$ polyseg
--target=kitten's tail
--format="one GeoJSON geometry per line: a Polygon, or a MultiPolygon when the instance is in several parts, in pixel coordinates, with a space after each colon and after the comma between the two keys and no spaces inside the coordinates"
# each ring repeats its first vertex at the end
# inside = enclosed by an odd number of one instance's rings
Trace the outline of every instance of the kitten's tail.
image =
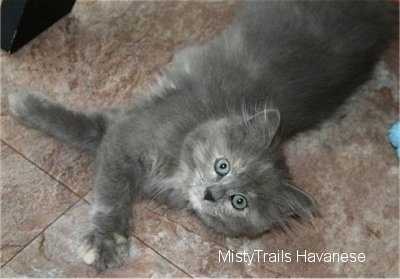
{"type": "Polygon", "coordinates": [[[112,112],[101,111],[82,112],[72,111],[57,103],[52,102],[41,94],[35,93],[14,93],[8,95],[9,106],[12,114],[26,125],[51,135],[59,139],[76,148],[94,153],[96,151],[109,124],[112,119],[112,112]]]}

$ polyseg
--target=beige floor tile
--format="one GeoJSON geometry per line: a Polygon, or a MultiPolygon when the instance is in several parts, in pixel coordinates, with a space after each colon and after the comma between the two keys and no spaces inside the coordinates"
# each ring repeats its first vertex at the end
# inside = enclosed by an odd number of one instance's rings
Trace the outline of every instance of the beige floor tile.
{"type": "Polygon", "coordinates": [[[43,229],[54,221],[66,210],[76,202],[78,201],[78,197],[44,173],[7,146],[1,142],[1,240],[1,265],[8,261],[38,235],[43,229]]]}
{"type": "Polygon", "coordinates": [[[23,276],[36,277],[135,277],[184,277],[188,276],[152,250],[133,238],[131,250],[131,256],[127,263],[122,267],[108,270],[104,273],[98,274],[91,268],[84,265],[80,259],[78,251],[80,246],[80,241],[83,235],[88,230],[88,219],[89,207],[86,202],[81,201],[44,232],[31,244],[2,269],[2,276],[19,277],[23,276]]]}

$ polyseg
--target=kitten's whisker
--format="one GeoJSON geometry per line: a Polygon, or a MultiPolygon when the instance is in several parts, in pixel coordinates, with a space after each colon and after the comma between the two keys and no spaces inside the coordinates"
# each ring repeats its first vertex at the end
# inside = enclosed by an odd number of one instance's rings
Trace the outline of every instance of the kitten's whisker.
{"type": "Polygon", "coordinates": [[[157,199],[157,197],[158,197],[164,192],[172,188],[167,187],[165,188],[163,188],[158,191],[151,199],[151,201],[153,201],[157,199]]]}

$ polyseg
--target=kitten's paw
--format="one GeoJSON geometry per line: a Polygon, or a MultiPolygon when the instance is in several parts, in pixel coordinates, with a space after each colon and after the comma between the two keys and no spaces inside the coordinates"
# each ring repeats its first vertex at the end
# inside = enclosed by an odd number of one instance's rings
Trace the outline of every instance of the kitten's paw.
{"type": "Polygon", "coordinates": [[[120,266],[122,264],[128,259],[129,255],[129,239],[124,237],[117,233],[103,233],[95,230],[84,238],[84,243],[81,249],[81,255],[84,262],[88,265],[93,267],[97,272],[101,272],[109,268],[120,266]]]}
{"type": "Polygon", "coordinates": [[[21,120],[29,122],[29,117],[32,117],[36,110],[42,106],[47,100],[45,96],[39,93],[25,92],[19,93],[12,93],[8,94],[8,101],[10,110],[13,115],[21,120]]]}

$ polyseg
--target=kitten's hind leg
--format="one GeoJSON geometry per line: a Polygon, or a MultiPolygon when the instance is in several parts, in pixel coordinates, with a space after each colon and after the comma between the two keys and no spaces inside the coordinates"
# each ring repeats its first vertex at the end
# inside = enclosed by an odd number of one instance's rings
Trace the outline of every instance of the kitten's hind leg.
{"type": "Polygon", "coordinates": [[[9,106],[12,114],[26,125],[56,137],[71,145],[76,148],[95,152],[110,121],[110,117],[106,113],[97,111],[87,112],[79,112],[70,110],[59,104],[49,100],[43,95],[39,93],[14,93],[8,95],[9,106]]]}

